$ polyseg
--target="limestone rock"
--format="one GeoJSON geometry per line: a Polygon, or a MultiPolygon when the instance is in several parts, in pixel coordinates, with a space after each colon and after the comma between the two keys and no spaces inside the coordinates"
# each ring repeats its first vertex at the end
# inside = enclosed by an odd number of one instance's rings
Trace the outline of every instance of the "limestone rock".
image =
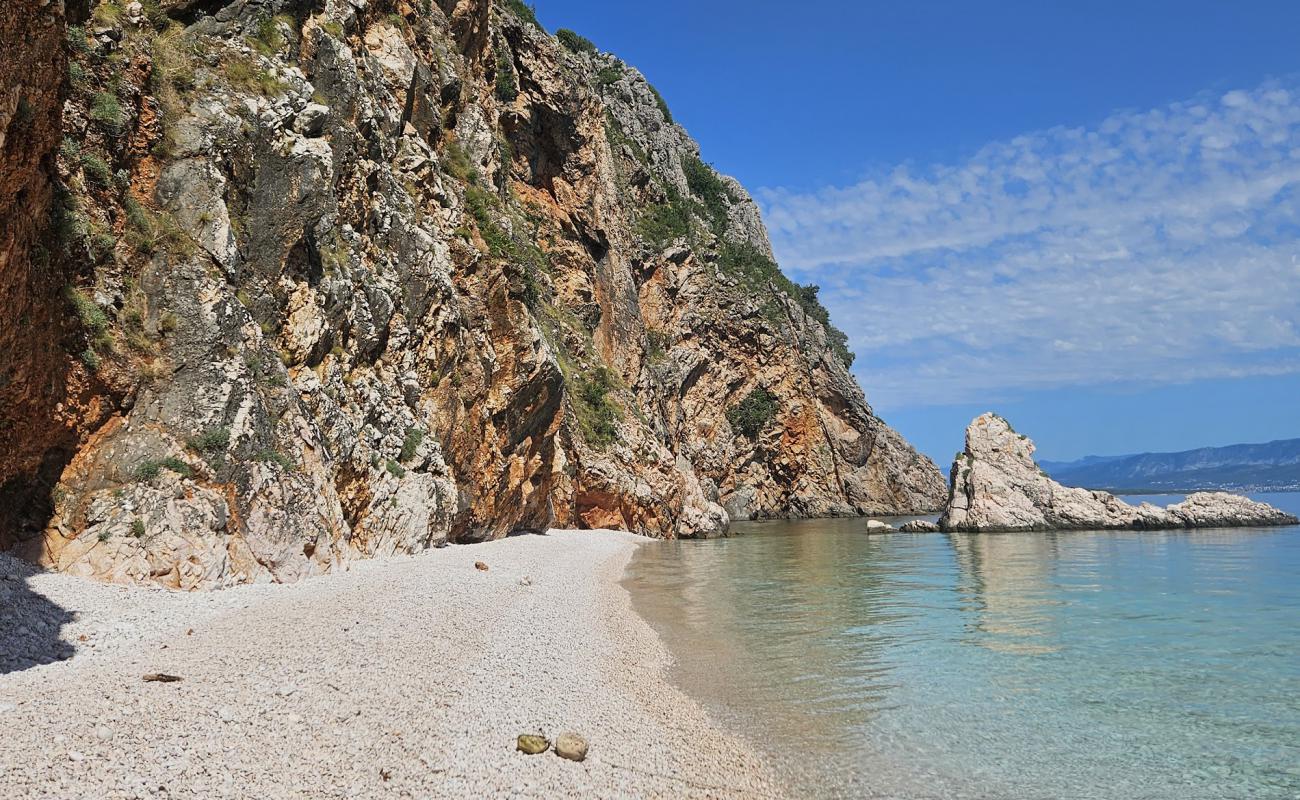
{"type": "Polygon", "coordinates": [[[975,419],[967,429],[965,450],[957,456],[951,471],[949,503],[939,524],[945,531],[1011,531],[1097,529],[1152,529],[1286,525],[1297,524],[1296,518],[1267,505],[1225,493],[1196,493],[1181,503],[1162,509],[1149,504],[1134,507],[1105,492],[1066,487],[1052,480],[1035,464],[1033,442],[1015,431],[1006,420],[990,412],[975,419]]]}
{"type": "Polygon", "coordinates": [[[70,48],[60,4],[13,0],[0,8],[0,254],[0,300],[25,312],[0,325],[0,485],[0,546],[78,575],[186,590],[305,579],[362,559],[557,527],[610,528],[667,538],[725,535],[733,518],[902,513],[940,508],[945,497],[941,472],[875,416],[849,369],[849,355],[817,307],[770,271],[773,254],[755,202],[735,180],[714,174],[685,130],[668,120],[645,76],[607,54],[570,54],[554,38],[481,0],[419,5],[391,0],[316,3],[171,0],[122,6],[145,9],[142,25],[111,24],[70,48]],[[55,253],[47,247],[57,177],[83,235],[55,253]],[[742,426],[733,412],[751,396],[763,399],[761,419],[742,426]],[[510,97],[496,90],[497,65],[504,59],[516,81],[510,97]],[[752,285],[738,261],[775,278],[752,285]],[[159,9],[176,24],[155,36],[159,9]],[[79,90],[65,97],[70,72],[83,76],[79,90]],[[108,93],[119,107],[91,108],[108,93]]]}
{"type": "Polygon", "coordinates": [[[323,132],[330,112],[329,107],[316,103],[309,103],[297,116],[294,122],[294,130],[298,133],[310,137],[320,136],[323,132]]]}
{"type": "Polygon", "coordinates": [[[900,526],[899,531],[907,533],[932,533],[941,531],[940,526],[936,523],[925,520],[912,520],[900,526]]]}
{"type": "Polygon", "coordinates": [[[588,753],[588,744],[582,736],[571,732],[565,732],[558,736],[555,743],[555,753],[561,757],[573,761],[579,762],[584,761],[588,753]]]}
{"type": "Polygon", "coordinates": [[[1183,502],[1171,505],[1165,510],[1172,522],[1181,523],[1182,527],[1195,528],[1295,525],[1300,523],[1295,517],[1272,507],[1240,496],[1221,492],[1203,492],[1190,495],[1183,502]]]}
{"type": "Polygon", "coordinates": [[[868,520],[865,524],[868,533],[885,533],[895,531],[894,527],[881,521],[875,520],[868,520]]]}

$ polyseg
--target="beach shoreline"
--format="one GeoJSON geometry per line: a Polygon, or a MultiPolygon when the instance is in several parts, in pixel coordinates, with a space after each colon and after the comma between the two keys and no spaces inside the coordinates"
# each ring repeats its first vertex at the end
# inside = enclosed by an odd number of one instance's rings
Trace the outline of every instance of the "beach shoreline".
{"type": "Polygon", "coordinates": [[[351,569],[292,585],[257,585],[198,595],[110,586],[64,575],[37,572],[6,557],[0,564],[0,586],[9,611],[0,622],[0,724],[8,734],[0,759],[0,794],[7,798],[64,797],[314,797],[773,797],[781,794],[772,769],[755,750],[711,719],[701,706],[667,682],[671,656],[657,634],[635,611],[621,578],[641,539],[625,533],[553,531],[544,536],[527,536],[352,564],[351,569]],[[514,750],[518,734],[540,732],[553,739],[565,730],[580,733],[591,745],[587,760],[577,764],[547,753],[530,757],[514,750]],[[180,676],[179,683],[144,682],[151,672],[180,676]]]}

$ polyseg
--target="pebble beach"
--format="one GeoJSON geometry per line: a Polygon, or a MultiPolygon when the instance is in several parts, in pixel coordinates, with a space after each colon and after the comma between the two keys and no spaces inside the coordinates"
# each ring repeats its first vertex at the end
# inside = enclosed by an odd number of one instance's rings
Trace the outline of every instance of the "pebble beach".
{"type": "Polygon", "coordinates": [[[42,571],[0,555],[0,721],[0,796],[7,798],[197,798],[776,797],[780,791],[770,768],[745,742],[718,727],[697,704],[665,681],[670,656],[653,630],[634,613],[619,580],[640,540],[626,533],[555,532],[353,564],[349,570],[293,585],[262,585],[195,594],[117,587],[42,571]],[[572,731],[590,746],[584,762],[568,761],[549,751],[529,756],[515,749],[518,735],[539,733],[551,741],[572,731]],[[178,681],[144,680],[173,675],[178,681]]]}

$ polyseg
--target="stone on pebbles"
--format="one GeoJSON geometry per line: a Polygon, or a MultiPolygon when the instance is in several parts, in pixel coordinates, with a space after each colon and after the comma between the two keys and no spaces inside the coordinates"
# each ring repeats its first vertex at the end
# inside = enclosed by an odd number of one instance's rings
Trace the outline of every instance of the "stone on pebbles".
{"type": "Polygon", "coordinates": [[[578,762],[585,760],[588,752],[588,744],[582,736],[571,732],[566,732],[559,735],[555,743],[555,753],[563,758],[578,762]]]}
{"type": "Polygon", "coordinates": [[[517,750],[529,755],[534,755],[546,752],[550,746],[549,740],[544,736],[540,734],[520,734],[517,739],[517,750]]]}

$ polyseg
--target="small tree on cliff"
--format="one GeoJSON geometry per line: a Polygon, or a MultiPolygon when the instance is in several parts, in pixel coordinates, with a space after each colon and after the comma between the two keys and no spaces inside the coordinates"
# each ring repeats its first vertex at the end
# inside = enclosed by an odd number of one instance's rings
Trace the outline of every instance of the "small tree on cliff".
{"type": "Polygon", "coordinates": [[[740,403],[727,409],[726,416],[733,430],[751,439],[755,439],[767,426],[775,416],[778,408],[776,398],[764,388],[760,387],[750,392],[740,403]]]}

